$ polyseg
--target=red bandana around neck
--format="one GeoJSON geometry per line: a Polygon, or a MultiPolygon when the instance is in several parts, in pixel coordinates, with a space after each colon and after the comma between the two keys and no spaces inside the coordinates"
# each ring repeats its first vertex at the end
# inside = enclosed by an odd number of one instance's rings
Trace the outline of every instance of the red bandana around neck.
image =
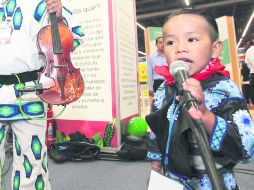
{"type": "MultiPolygon", "coordinates": [[[[202,71],[192,76],[192,78],[194,78],[200,81],[205,80],[212,77],[215,73],[219,73],[225,76],[230,77],[230,75],[228,71],[224,70],[225,68],[225,66],[221,64],[220,59],[218,58],[213,58],[202,71]]],[[[174,85],[174,78],[170,75],[169,68],[168,66],[156,66],[155,68],[155,72],[159,75],[164,76],[165,79],[167,84],[170,85],[174,85]]]]}

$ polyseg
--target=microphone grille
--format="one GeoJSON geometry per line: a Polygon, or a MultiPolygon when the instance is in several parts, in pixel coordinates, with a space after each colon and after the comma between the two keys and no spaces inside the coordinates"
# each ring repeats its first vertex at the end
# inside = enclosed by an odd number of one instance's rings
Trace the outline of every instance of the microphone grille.
{"type": "Polygon", "coordinates": [[[175,77],[175,75],[178,71],[183,70],[187,72],[188,74],[189,68],[189,67],[185,62],[181,60],[179,60],[172,62],[170,65],[170,72],[171,76],[175,77]]]}

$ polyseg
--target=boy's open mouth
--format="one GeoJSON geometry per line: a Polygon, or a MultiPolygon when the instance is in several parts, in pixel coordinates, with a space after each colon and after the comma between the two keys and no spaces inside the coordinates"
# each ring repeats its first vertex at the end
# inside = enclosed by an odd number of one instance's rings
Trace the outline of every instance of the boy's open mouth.
{"type": "Polygon", "coordinates": [[[193,61],[189,59],[185,58],[181,58],[178,60],[181,60],[187,63],[192,63],[193,61]]]}

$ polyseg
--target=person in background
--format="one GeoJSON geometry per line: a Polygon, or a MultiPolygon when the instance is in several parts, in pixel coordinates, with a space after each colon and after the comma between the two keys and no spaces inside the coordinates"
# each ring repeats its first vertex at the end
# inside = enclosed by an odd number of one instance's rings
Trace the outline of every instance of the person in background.
{"type": "Polygon", "coordinates": [[[244,61],[241,66],[242,83],[242,92],[247,104],[249,109],[254,109],[254,90],[252,86],[251,86],[249,81],[250,77],[249,74],[250,76],[250,71],[246,63],[244,61]]]}
{"type": "Polygon", "coordinates": [[[148,84],[149,96],[153,98],[154,94],[160,85],[160,84],[164,82],[164,77],[157,74],[154,70],[155,67],[158,66],[167,65],[166,62],[166,60],[164,54],[163,39],[162,37],[158,37],[156,40],[156,42],[157,52],[149,56],[148,61],[147,71],[148,79],[148,84]]]}
{"type": "MultiPolygon", "coordinates": [[[[13,133],[13,165],[11,186],[6,189],[21,190],[51,190],[48,171],[47,160],[47,150],[45,142],[46,126],[45,114],[46,108],[44,104],[35,92],[21,92],[16,90],[22,86],[34,86],[37,84],[38,74],[43,68],[45,64],[45,58],[39,52],[37,46],[37,35],[41,28],[49,23],[49,14],[56,13],[58,23],[69,25],[69,27],[80,27],[79,25],[71,26],[74,22],[71,18],[71,14],[70,10],[62,6],[61,0],[35,0],[31,1],[23,0],[2,0],[0,3],[1,12],[0,23],[0,50],[1,54],[0,67],[0,167],[0,189],[6,190],[4,179],[3,166],[5,159],[5,148],[4,146],[8,129],[10,126],[13,133]]],[[[73,32],[74,39],[82,42],[82,35],[73,32]]]]}
{"type": "Polygon", "coordinates": [[[254,159],[254,126],[245,101],[237,85],[229,78],[229,74],[220,62],[219,57],[222,47],[222,42],[218,40],[218,28],[214,18],[191,9],[176,12],[169,16],[163,26],[164,48],[165,57],[169,65],[175,61],[180,60],[185,62],[189,68],[189,78],[182,84],[183,90],[190,92],[192,96],[196,99],[199,105],[198,109],[192,107],[185,112],[183,99],[179,95],[173,78],[165,67],[155,70],[160,74],[164,73],[165,81],[160,87],[155,94],[153,103],[156,111],[146,116],[146,120],[152,132],[150,138],[147,157],[151,162],[151,169],[164,175],[169,178],[182,184],[186,190],[213,190],[212,184],[201,156],[199,148],[196,142],[191,129],[189,117],[201,120],[205,130],[209,139],[210,147],[217,169],[227,190],[239,190],[233,171],[234,166],[241,161],[246,162],[254,159]]]}

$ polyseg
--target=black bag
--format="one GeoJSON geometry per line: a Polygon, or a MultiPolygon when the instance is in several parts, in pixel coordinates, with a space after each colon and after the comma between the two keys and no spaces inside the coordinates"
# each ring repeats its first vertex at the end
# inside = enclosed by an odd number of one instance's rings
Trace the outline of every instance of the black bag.
{"type": "Polygon", "coordinates": [[[121,159],[126,160],[134,161],[139,160],[145,160],[147,156],[148,144],[148,137],[144,136],[144,137],[140,139],[131,137],[128,137],[124,138],[124,142],[119,150],[118,152],[117,150],[117,154],[121,159]]]}
{"type": "Polygon", "coordinates": [[[94,144],[91,140],[87,139],[84,135],[78,132],[77,132],[70,135],[70,142],[56,143],[52,143],[50,146],[48,150],[49,158],[57,162],[71,161],[75,161],[90,160],[96,158],[100,151],[100,148],[94,144]]]}

